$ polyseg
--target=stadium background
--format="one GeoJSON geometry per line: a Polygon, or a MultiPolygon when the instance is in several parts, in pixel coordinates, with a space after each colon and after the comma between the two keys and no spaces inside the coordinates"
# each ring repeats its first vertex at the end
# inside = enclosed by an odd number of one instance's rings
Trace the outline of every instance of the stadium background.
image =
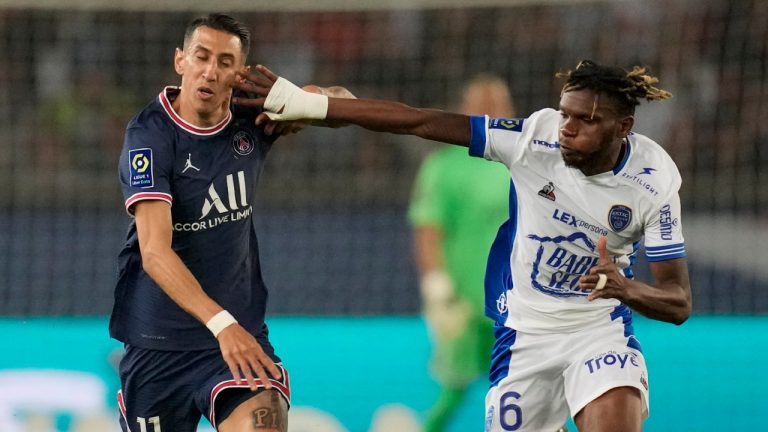
{"type": "MultiPolygon", "coordinates": [[[[691,349],[723,348],[725,341],[703,337],[714,330],[755,331],[740,335],[750,348],[731,346],[713,380],[724,380],[765,353],[768,305],[768,263],[763,252],[768,229],[768,2],[759,0],[519,1],[340,1],[222,2],[144,1],[28,1],[0,0],[0,247],[0,323],[6,331],[0,374],[32,367],[81,369],[91,360],[75,359],[69,364],[43,363],[17,347],[53,343],[35,325],[50,329],[72,325],[75,332],[97,332],[93,344],[111,350],[102,322],[111,307],[116,257],[128,224],[115,174],[125,123],[166,85],[178,83],[170,62],[186,23],[200,11],[229,10],[253,29],[250,62],[261,62],[296,83],[342,84],[361,97],[393,98],[418,106],[451,108],[463,81],[479,72],[495,72],[510,84],[520,114],[556,103],[561,83],[553,75],[585,58],[626,66],[646,64],[675,98],[638,109],[636,130],[660,141],[676,161],[683,175],[684,230],[689,254],[696,325],[677,328],[643,324],[659,331],[659,337],[702,341],[691,349]]],[[[425,410],[434,389],[426,376],[427,338],[421,322],[409,227],[404,216],[415,172],[424,156],[438,145],[411,138],[347,128],[338,130],[313,129],[281,140],[272,151],[262,181],[256,212],[266,281],[271,290],[270,312],[289,339],[307,337],[290,323],[298,320],[309,326],[338,325],[328,332],[343,341],[350,327],[372,325],[371,332],[344,345],[352,353],[396,327],[414,347],[401,366],[415,367],[427,391],[411,408],[425,410]]],[[[748,380],[731,380],[733,394],[756,396],[739,402],[768,406],[768,399],[748,380]]],[[[748,410],[728,417],[752,426],[748,410]]],[[[708,380],[707,358],[692,363],[708,380]]],[[[472,430],[480,430],[481,412],[475,412],[472,430]]],[[[0,417],[0,431],[11,430],[0,417]]],[[[110,369],[95,374],[108,377],[110,369]]]]}

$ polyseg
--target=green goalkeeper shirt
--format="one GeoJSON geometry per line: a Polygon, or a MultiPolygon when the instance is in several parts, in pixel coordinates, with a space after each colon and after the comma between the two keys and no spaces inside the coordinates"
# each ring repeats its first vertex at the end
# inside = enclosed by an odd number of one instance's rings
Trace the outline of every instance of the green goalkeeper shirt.
{"type": "Polygon", "coordinates": [[[417,177],[409,210],[409,220],[414,226],[431,225],[439,227],[443,233],[443,250],[446,269],[454,283],[457,294],[469,302],[473,311],[482,314],[484,305],[484,275],[489,249],[499,227],[508,217],[510,176],[505,166],[468,156],[465,148],[448,146],[430,155],[423,164],[417,177]]]}

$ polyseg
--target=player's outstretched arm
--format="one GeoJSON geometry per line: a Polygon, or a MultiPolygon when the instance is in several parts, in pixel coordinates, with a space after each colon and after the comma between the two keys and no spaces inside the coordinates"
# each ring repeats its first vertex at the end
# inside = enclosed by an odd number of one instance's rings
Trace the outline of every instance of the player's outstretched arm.
{"type": "Polygon", "coordinates": [[[140,247],[143,267],[146,272],[174,302],[201,322],[216,329],[215,333],[224,359],[229,366],[235,380],[240,381],[242,375],[255,390],[254,372],[267,388],[271,387],[266,370],[275,378],[280,378],[280,370],[264,352],[256,339],[242,327],[234,322],[214,318],[215,325],[210,325],[212,318],[223,312],[223,308],[206,294],[197,280],[172,248],[172,223],[170,206],[166,202],[158,200],[147,200],[135,203],[134,212],[140,247]]]}
{"type": "Polygon", "coordinates": [[[284,79],[279,77],[262,65],[256,65],[252,71],[244,74],[244,79],[235,83],[235,87],[258,96],[254,99],[240,98],[232,98],[235,104],[255,106],[263,106],[266,111],[257,118],[257,123],[271,120],[326,120],[332,122],[354,124],[374,131],[413,135],[436,141],[468,146],[471,134],[470,118],[465,115],[429,109],[416,108],[397,102],[381,100],[340,98],[306,92],[284,79]]]}
{"type": "Polygon", "coordinates": [[[611,258],[607,249],[606,237],[602,236],[598,242],[598,249],[600,257],[597,265],[591,268],[588,275],[582,276],[580,280],[580,288],[592,291],[588,298],[590,301],[599,298],[616,298],[639,313],[650,318],[680,325],[690,316],[692,308],[691,292],[686,259],[682,258],[650,263],[650,268],[656,283],[651,285],[638,281],[625,278],[611,258]],[[600,275],[604,275],[604,281],[600,282],[600,275]]]}

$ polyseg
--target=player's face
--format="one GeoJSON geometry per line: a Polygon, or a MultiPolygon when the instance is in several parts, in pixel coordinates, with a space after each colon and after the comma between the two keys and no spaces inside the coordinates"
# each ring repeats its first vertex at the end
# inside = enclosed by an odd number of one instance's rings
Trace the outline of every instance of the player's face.
{"type": "Polygon", "coordinates": [[[244,62],[240,40],[236,35],[204,26],[196,29],[185,45],[183,50],[177,49],[175,57],[175,69],[182,77],[180,100],[182,105],[179,114],[185,117],[184,112],[205,123],[211,122],[215,123],[223,117],[228,109],[232,90],[231,85],[236,77],[236,71],[242,69],[244,62]]]}
{"type": "Polygon", "coordinates": [[[592,175],[610,170],[615,164],[619,154],[621,141],[629,132],[633,123],[633,116],[621,115],[614,108],[614,103],[610,99],[591,90],[583,89],[565,92],[561,97],[559,110],[561,114],[559,133],[559,141],[562,158],[567,166],[579,169],[587,175],[592,175]]]}

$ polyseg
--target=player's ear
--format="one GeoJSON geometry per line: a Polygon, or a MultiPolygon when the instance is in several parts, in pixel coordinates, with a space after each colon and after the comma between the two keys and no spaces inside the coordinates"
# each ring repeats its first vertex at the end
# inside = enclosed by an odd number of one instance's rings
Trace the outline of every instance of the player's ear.
{"type": "Polygon", "coordinates": [[[618,134],[620,138],[625,138],[629,133],[631,131],[634,124],[634,116],[628,115],[619,120],[619,127],[618,134]]]}
{"type": "Polygon", "coordinates": [[[183,62],[184,55],[184,51],[180,48],[177,47],[175,50],[174,61],[174,66],[175,70],[179,75],[183,75],[184,71],[183,62]]]}

